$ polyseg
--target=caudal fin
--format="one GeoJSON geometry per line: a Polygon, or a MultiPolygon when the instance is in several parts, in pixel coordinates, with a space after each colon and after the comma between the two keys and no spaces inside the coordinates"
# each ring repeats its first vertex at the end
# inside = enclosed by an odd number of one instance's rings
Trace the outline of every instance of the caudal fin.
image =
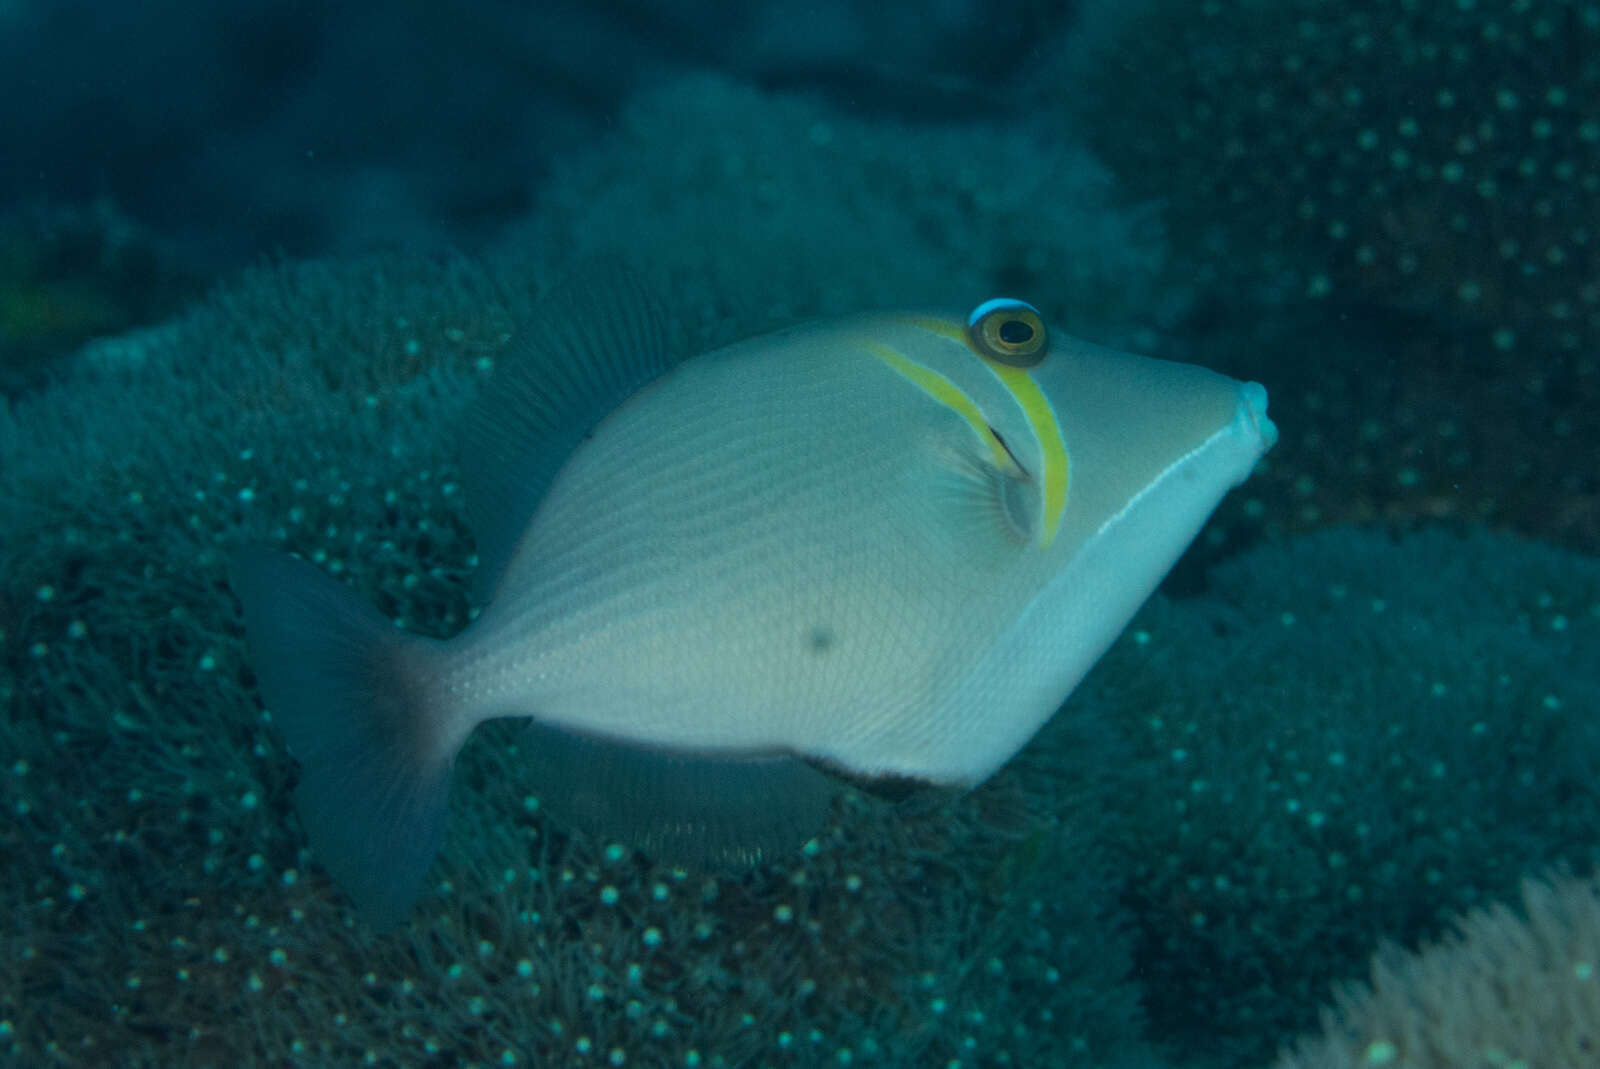
{"type": "Polygon", "coordinates": [[[266,705],[303,770],[295,799],[316,857],[376,926],[385,927],[405,917],[443,838],[453,747],[429,708],[426,680],[434,642],[398,631],[384,617],[322,571],[304,561],[265,549],[246,549],[231,561],[230,584],[243,605],[249,650],[266,705]]]}

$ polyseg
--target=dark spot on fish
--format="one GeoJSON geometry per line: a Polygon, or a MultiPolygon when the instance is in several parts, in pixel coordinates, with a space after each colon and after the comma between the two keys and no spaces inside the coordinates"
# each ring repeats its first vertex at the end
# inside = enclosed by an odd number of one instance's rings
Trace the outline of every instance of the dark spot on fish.
{"type": "Polygon", "coordinates": [[[835,637],[831,629],[821,625],[816,625],[809,630],[806,637],[806,643],[811,652],[818,655],[824,654],[832,648],[835,642],[835,637]]]}

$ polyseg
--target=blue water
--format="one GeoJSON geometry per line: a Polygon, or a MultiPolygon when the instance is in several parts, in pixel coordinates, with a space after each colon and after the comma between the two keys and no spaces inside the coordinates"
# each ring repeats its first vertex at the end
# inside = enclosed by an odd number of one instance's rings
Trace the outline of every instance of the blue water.
{"type": "Polygon", "coordinates": [[[1600,6],[1576,0],[1428,4],[1400,0],[752,5],[246,2],[217,6],[11,0],[0,4],[0,890],[0,1061],[21,1065],[1267,1066],[1385,941],[1416,948],[1471,908],[1515,900],[1524,877],[1595,868],[1600,812],[1600,441],[1600,6]],[[658,287],[685,345],[709,345],[811,315],[1024,296],[1075,334],[1264,382],[1282,438],[1103,662],[1028,750],[970,795],[845,791],[815,844],[747,872],[694,872],[572,833],[543,813],[512,726],[481,729],[457,768],[449,843],[407,925],[381,936],[366,926],[318,866],[291,802],[298,769],[259,703],[224,565],[232,547],[265,540],[307,555],[410,629],[442,636],[463,626],[473,561],[453,447],[457,417],[538,293],[571,269],[619,261],[658,287]]]}

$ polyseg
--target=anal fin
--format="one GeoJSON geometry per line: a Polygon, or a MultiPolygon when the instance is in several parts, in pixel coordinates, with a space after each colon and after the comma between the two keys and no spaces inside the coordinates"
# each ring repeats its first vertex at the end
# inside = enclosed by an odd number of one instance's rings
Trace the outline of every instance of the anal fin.
{"type": "Polygon", "coordinates": [[[663,862],[690,865],[744,865],[796,853],[822,826],[837,786],[831,778],[799,758],[787,755],[743,756],[672,751],[572,731],[531,720],[526,743],[540,803],[560,820],[605,839],[626,843],[663,862]]]}

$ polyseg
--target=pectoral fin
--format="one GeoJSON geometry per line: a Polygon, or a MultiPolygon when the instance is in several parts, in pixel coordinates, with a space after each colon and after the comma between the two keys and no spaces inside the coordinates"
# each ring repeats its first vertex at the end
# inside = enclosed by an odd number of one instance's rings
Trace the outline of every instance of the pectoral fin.
{"type": "Polygon", "coordinates": [[[919,494],[924,503],[923,537],[967,576],[981,576],[1012,563],[1018,553],[1035,543],[1042,497],[1036,480],[1018,463],[998,435],[994,435],[991,448],[977,443],[964,423],[931,444],[929,461],[917,476],[925,482],[919,494]]]}

